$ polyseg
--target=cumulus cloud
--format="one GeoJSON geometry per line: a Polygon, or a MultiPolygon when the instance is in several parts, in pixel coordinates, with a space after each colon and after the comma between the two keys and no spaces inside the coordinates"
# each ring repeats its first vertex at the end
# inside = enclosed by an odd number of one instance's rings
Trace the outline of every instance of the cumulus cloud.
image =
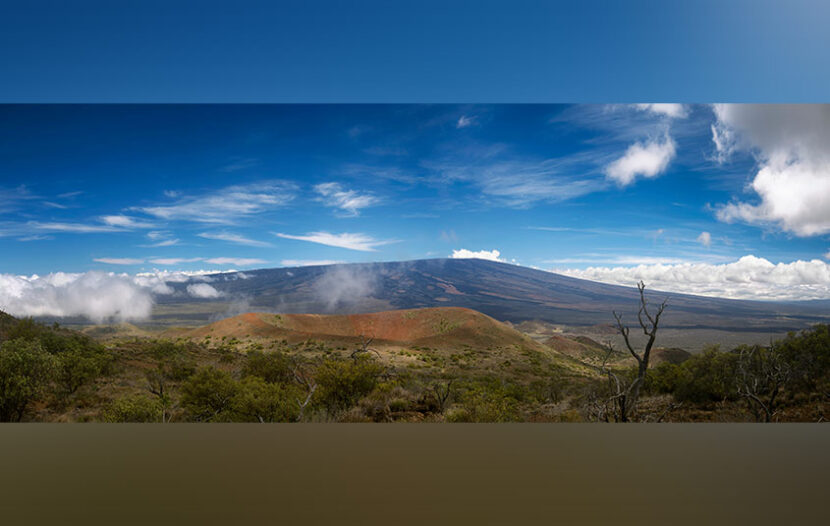
{"type": "Polygon", "coordinates": [[[716,213],[719,219],[726,222],[740,221],[752,224],[771,225],[800,236],[815,236],[830,232],[830,105],[766,105],[720,104],[714,106],[716,122],[711,129],[718,159],[723,161],[739,150],[749,151],[756,157],[758,169],[748,188],[758,196],[760,202],[752,203],[737,201],[718,207],[716,213]]]}
{"type": "Polygon", "coordinates": [[[609,164],[605,170],[606,176],[621,186],[626,186],[634,182],[637,177],[653,178],[658,176],[664,172],[675,155],[675,144],[672,138],[666,134],[661,141],[657,140],[652,140],[645,143],[638,142],[630,146],[622,157],[609,164]]]}
{"type": "Polygon", "coordinates": [[[669,103],[650,103],[648,104],[635,104],[636,108],[641,111],[645,111],[657,115],[670,118],[684,118],[688,116],[689,112],[687,106],[683,104],[669,103]]]}
{"type": "Polygon", "coordinates": [[[194,297],[199,298],[211,299],[220,297],[222,294],[212,286],[206,283],[195,283],[187,286],[186,289],[189,294],[194,297]]]}
{"type": "Polygon", "coordinates": [[[143,263],[145,261],[142,259],[128,258],[108,258],[94,258],[94,261],[107,264],[116,265],[134,265],[143,263]]]}
{"type": "Polygon", "coordinates": [[[137,210],[162,219],[173,220],[183,220],[207,223],[231,223],[237,219],[269,211],[285,205],[293,199],[296,188],[293,183],[281,181],[264,181],[259,183],[232,186],[199,196],[188,196],[179,198],[172,204],[134,208],[137,210]]]}
{"type": "Polygon", "coordinates": [[[724,298],[760,300],[805,300],[830,298],[830,265],[818,259],[775,264],[763,258],[747,255],[736,261],[724,264],[692,263],[640,265],[632,267],[591,267],[584,269],[558,269],[554,271],[568,276],[614,284],[630,286],[642,280],[652,289],[724,298]]]}
{"type": "Polygon", "coordinates": [[[467,249],[458,249],[453,251],[449,258],[458,259],[481,259],[501,262],[505,262],[506,260],[500,257],[500,251],[495,249],[489,250],[472,251],[467,249]]]}
{"type": "Polygon", "coordinates": [[[710,247],[711,245],[711,235],[709,232],[703,231],[696,239],[697,242],[706,247],[710,247]]]}
{"type": "Polygon", "coordinates": [[[98,323],[108,320],[121,321],[146,319],[150,314],[153,304],[151,290],[141,286],[128,276],[99,272],[89,272],[81,274],[71,274],[58,272],[44,276],[33,276],[29,277],[0,274],[0,309],[16,316],[44,316],[67,317],[82,316],[98,323]]]}
{"type": "Polygon", "coordinates": [[[372,252],[377,251],[376,247],[396,242],[396,240],[378,240],[365,234],[359,233],[343,233],[337,234],[326,232],[313,232],[305,235],[293,235],[281,233],[275,233],[276,236],[287,239],[299,240],[352,250],[372,252]]]}
{"type": "Polygon", "coordinates": [[[170,283],[188,284],[185,291],[193,297],[211,299],[219,297],[223,294],[206,283],[217,279],[216,275],[221,274],[231,277],[246,277],[226,271],[205,269],[192,271],[178,271],[156,270],[133,275],[94,271],[83,273],[69,273],[57,272],[42,276],[22,276],[0,273],[0,309],[16,316],[49,317],[84,317],[96,323],[146,320],[150,316],[156,296],[177,293],[170,283]]]}
{"type": "Polygon", "coordinates": [[[361,209],[377,204],[380,200],[376,197],[367,193],[360,193],[354,190],[348,190],[342,187],[339,183],[333,182],[319,184],[314,187],[314,191],[320,195],[320,198],[326,206],[339,209],[347,216],[355,216],[359,215],[361,209]]]}

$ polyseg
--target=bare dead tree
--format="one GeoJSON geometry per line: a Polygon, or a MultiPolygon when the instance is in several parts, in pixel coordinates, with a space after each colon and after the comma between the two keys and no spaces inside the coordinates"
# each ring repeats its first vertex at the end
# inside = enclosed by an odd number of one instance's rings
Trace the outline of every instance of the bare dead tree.
{"type": "MultiPolygon", "coordinates": [[[[636,408],[640,392],[647,374],[650,356],[656,338],[661,317],[667,305],[667,298],[661,303],[654,314],[650,313],[645,295],[645,283],[641,280],[638,285],[640,300],[640,306],[638,312],[638,322],[644,334],[648,339],[643,351],[639,352],[634,349],[630,340],[630,328],[622,323],[622,315],[613,311],[618,330],[623,337],[627,349],[637,362],[637,375],[627,387],[622,386],[615,391],[624,396],[619,398],[617,403],[621,422],[627,422],[636,408]]],[[[615,382],[619,382],[619,378],[615,378],[615,382]]]]}
{"type": "Polygon", "coordinates": [[[297,420],[299,422],[303,420],[306,407],[309,405],[318,386],[318,385],[312,374],[301,364],[295,359],[293,359],[292,374],[296,382],[305,390],[306,396],[303,400],[297,400],[297,402],[299,409],[297,420]]]}
{"type": "Polygon", "coordinates": [[[443,385],[437,383],[432,386],[432,389],[438,403],[440,412],[443,413],[446,407],[446,405],[452,394],[452,385],[455,379],[450,379],[443,385]]]}
{"type": "Polygon", "coordinates": [[[767,350],[757,346],[741,348],[738,363],[738,392],[747,402],[756,420],[770,423],[778,412],[779,396],[783,387],[788,383],[792,375],[791,368],[776,350],[774,345],[767,350]]]}
{"type": "Polygon", "coordinates": [[[373,352],[380,358],[380,354],[377,350],[369,348],[369,347],[374,339],[374,337],[367,338],[362,334],[360,335],[361,341],[360,347],[359,347],[351,352],[350,357],[355,360],[361,354],[367,354],[373,352]]]}
{"type": "Polygon", "coordinates": [[[611,342],[607,341],[603,343],[607,351],[599,368],[600,373],[607,379],[604,391],[592,392],[589,396],[589,410],[597,420],[608,422],[612,421],[623,422],[627,421],[628,415],[630,392],[634,384],[619,376],[608,364],[610,357],[616,352],[611,342]]]}
{"type": "Polygon", "coordinates": [[[169,384],[166,372],[160,364],[157,369],[151,370],[146,373],[147,385],[147,390],[157,398],[159,402],[161,410],[161,423],[167,423],[171,420],[171,416],[169,410],[172,404],[172,398],[169,391],[169,384]]]}

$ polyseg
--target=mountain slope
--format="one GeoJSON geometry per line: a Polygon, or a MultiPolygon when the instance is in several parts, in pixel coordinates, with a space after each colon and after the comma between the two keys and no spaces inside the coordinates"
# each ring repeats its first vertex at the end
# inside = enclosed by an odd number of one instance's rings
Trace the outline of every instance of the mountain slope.
{"type": "MultiPolygon", "coordinates": [[[[266,269],[210,276],[210,284],[224,295],[219,300],[199,300],[188,297],[185,284],[171,284],[177,293],[160,297],[153,319],[160,323],[202,323],[208,320],[247,311],[265,311],[287,313],[361,313],[387,310],[447,306],[473,309],[499,320],[517,323],[529,320],[539,320],[563,325],[584,326],[610,323],[612,310],[624,313],[626,321],[635,323],[638,304],[637,288],[604,284],[498,262],[468,259],[435,259],[404,262],[332,265],[295,268],[266,269]]],[[[734,331],[795,330],[816,323],[830,320],[827,307],[820,303],[774,303],[720,299],[647,290],[647,297],[656,303],[669,296],[669,307],[664,318],[664,327],[722,329],[734,331]]]]}
{"type": "Polygon", "coordinates": [[[212,323],[208,325],[176,334],[180,337],[199,339],[208,337],[212,339],[229,338],[243,339],[248,338],[284,339],[292,343],[312,339],[345,343],[360,343],[365,338],[373,338],[373,344],[395,344],[411,346],[440,346],[448,348],[507,346],[515,345],[537,350],[545,349],[539,343],[517,331],[481,313],[468,309],[452,307],[402,310],[345,315],[247,313],[212,323]]]}

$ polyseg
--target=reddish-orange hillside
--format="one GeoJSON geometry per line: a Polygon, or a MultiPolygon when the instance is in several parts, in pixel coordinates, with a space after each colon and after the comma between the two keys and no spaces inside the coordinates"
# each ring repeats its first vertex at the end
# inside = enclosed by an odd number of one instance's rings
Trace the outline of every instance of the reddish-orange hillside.
{"type": "Polygon", "coordinates": [[[373,337],[376,343],[384,342],[415,345],[490,346],[521,345],[531,348],[540,347],[538,343],[515,330],[479,312],[465,308],[447,307],[388,311],[364,314],[341,315],[246,313],[188,331],[180,336],[197,339],[210,336],[214,340],[225,337],[238,339],[257,338],[285,339],[292,342],[310,339],[329,340],[357,340],[361,337],[373,337]]]}

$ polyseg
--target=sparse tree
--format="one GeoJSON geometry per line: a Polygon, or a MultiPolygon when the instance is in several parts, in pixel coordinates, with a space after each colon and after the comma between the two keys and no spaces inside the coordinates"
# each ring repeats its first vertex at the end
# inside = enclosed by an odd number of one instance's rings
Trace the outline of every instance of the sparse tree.
{"type": "Polygon", "coordinates": [[[759,346],[744,346],[738,349],[738,392],[747,402],[754,416],[756,421],[771,422],[776,415],[781,392],[791,378],[792,370],[775,345],[767,349],[759,346]]]}
{"type": "Polygon", "coordinates": [[[440,412],[443,413],[446,408],[446,406],[453,394],[453,385],[454,379],[452,378],[444,383],[436,383],[432,386],[432,390],[435,396],[438,406],[440,412]]]}
{"type": "Polygon", "coordinates": [[[297,399],[297,403],[299,407],[299,411],[296,418],[298,422],[303,420],[306,408],[312,400],[318,385],[313,375],[299,361],[295,359],[291,370],[295,381],[304,391],[305,397],[297,399]]]}
{"type": "Polygon", "coordinates": [[[627,349],[637,362],[637,374],[630,382],[626,381],[610,371],[605,365],[614,349],[609,346],[608,353],[602,367],[609,379],[609,384],[613,384],[612,392],[615,399],[614,403],[617,409],[618,421],[627,422],[635,410],[639,399],[640,392],[644,384],[648,370],[650,355],[655,342],[661,317],[667,305],[667,298],[661,303],[654,314],[650,313],[645,293],[645,283],[641,281],[637,284],[640,298],[640,306],[638,312],[638,322],[644,334],[648,339],[642,352],[635,351],[630,339],[630,328],[623,323],[621,314],[613,312],[617,324],[617,328],[624,340],[627,349]]]}
{"type": "Polygon", "coordinates": [[[357,349],[353,350],[350,356],[353,359],[357,359],[357,357],[361,355],[366,355],[373,352],[380,358],[380,354],[374,349],[369,348],[375,337],[365,337],[364,335],[360,335],[361,340],[361,344],[357,349]]]}

